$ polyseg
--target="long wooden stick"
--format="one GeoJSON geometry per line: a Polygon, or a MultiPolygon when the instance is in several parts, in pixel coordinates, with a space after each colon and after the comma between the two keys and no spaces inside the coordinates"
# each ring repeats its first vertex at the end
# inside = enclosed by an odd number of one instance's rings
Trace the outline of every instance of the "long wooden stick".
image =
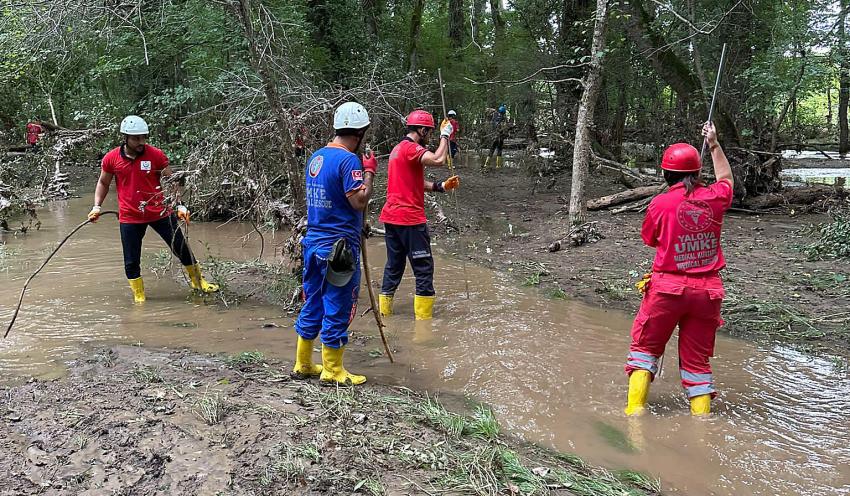
{"type": "MultiPolygon", "coordinates": [[[[394,359],[386,338],[384,331],[385,326],[383,322],[379,306],[377,303],[372,282],[370,266],[368,262],[368,256],[367,239],[365,234],[361,233],[361,258],[366,286],[368,291],[371,306],[382,341],[384,348],[391,363],[394,363],[394,359]]],[[[364,215],[363,220],[365,229],[367,218],[366,211],[368,207],[364,211],[364,215]]]]}
{"type": "MultiPolygon", "coordinates": [[[[442,104],[443,115],[444,119],[448,119],[447,108],[446,106],[441,73],[441,68],[438,68],[438,81],[440,89],[440,93],[442,104]]],[[[462,265],[464,277],[466,298],[470,300],[469,283],[469,279],[467,273],[466,260],[465,255],[462,259],[462,265]]],[[[455,205],[455,215],[460,223],[459,206],[456,190],[452,190],[451,192],[455,205]]],[[[449,141],[449,149],[447,152],[447,161],[450,173],[454,174],[454,170],[451,157],[451,144],[449,141]]]]}
{"type": "MultiPolygon", "coordinates": [[[[4,339],[7,337],[15,322],[22,305],[23,299],[30,283],[44,268],[52,258],[67,241],[77,232],[85,226],[91,223],[91,220],[87,219],[65,236],[56,247],[48,256],[39,268],[28,278],[23,287],[16,308],[4,334],[4,339]]],[[[118,216],[118,212],[114,211],[104,211],[99,215],[103,216],[109,214],[118,216]]]]}

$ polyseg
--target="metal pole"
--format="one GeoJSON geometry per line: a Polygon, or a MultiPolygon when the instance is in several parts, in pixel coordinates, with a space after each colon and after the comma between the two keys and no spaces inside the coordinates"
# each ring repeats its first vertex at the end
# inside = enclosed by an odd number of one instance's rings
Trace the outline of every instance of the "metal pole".
{"type": "MultiPolygon", "coordinates": [[[[725,55],[727,47],[727,43],[723,43],[722,50],[718,70],[716,75],[716,79],[709,111],[707,122],[712,122],[714,108],[715,108],[716,99],[719,86],[721,80],[721,76],[725,60],[725,55]]],[[[704,139],[700,156],[702,160],[704,156],[707,144],[707,141],[704,139]]]]}
{"type": "MultiPolygon", "coordinates": [[[[445,102],[441,72],[441,68],[438,68],[438,80],[440,91],[444,119],[448,119],[447,108],[445,102]]],[[[466,259],[462,257],[462,265],[464,277],[466,298],[470,300],[469,285],[469,279],[467,274],[466,259]]],[[[460,222],[459,211],[459,204],[455,189],[451,193],[455,203],[455,215],[458,223],[460,222]]],[[[449,149],[447,152],[447,162],[450,172],[454,173],[451,156],[451,143],[449,143],[449,149]]],[[[460,234],[460,229],[458,229],[458,230],[460,234]]]]}

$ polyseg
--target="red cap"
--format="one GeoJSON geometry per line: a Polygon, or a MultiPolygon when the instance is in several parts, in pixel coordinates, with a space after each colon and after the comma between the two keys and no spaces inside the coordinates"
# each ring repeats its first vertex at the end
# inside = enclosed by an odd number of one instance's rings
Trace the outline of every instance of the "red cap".
{"type": "Polygon", "coordinates": [[[691,145],[686,143],[675,143],[666,149],[663,155],[661,167],[664,170],[680,172],[696,172],[701,170],[701,160],[700,155],[697,149],[691,145]]]}
{"type": "Polygon", "coordinates": [[[435,124],[433,116],[428,112],[424,110],[419,109],[411,112],[408,116],[406,120],[406,125],[411,126],[419,126],[426,127],[435,128],[435,124]]]}

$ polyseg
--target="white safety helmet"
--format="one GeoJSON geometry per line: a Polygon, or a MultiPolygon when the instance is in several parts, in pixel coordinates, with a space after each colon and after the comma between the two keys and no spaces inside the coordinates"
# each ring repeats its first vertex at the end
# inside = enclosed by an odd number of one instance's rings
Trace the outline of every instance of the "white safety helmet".
{"type": "Polygon", "coordinates": [[[339,106],[335,112],[333,125],[335,130],[346,129],[362,129],[370,126],[370,120],[366,109],[358,103],[354,102],[346,102],[339,106]]]}
{"type": "Polygon", "coordinates": [[[448,116],[455,116],[457,115],[455,111],[456,110],[449,110],[448,112],[448,116]]]}
{"type": "Polygon", "coordinates": [[[146,122],[141,117],[133,115],[129,115],[123,119],[120,125],[120,133],[127,135],[145,135],[149,134],[149,128],[146,122]]]}

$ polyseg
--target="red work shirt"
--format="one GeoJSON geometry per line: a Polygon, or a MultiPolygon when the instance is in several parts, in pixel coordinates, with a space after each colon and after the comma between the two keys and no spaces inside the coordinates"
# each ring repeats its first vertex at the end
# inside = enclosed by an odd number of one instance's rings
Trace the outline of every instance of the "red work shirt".
{"type": "Polygon", "coordinates": [[[163,204],[164,198],[160,180],[161,171],[169,165],[168,157],[159,149],[150,145],[146,145],[143,153],[135,159],[131,159],[125,155],[121,146],[112,150],[104,156],[101,166],[103,171],[114,175],[115,179],[119,206],[119,222],[132,224],[147,223],[155,221],[171,214],[171,209],[163,204]]]}
{"type": "Polygon", "coordinates": [[[730,208],[733,197],[732,185],[726,180],[722,180],[709,186],[697,186],[691,194],[686,196],[685,186],[680,183],[673,186],[666,192],[655,197],[649,205],[641,232],[642,239],[648,246],[657,248],[652,270],[656,272],[687,274],[708,274],[715,273],[726,266],[720,243],[723,215],[730,208]]]}
{"type": "Polygon", "coordinates": [[[39,139],[39,135],[43,132],[42,126],[35,122],[31,122],[26,125],[26,140],[29,145],[35,145],[39,139]]]}
{"type": "Polygon", "coordinates": [[[457,120],[453,118],[449,119],[449,120],[452,126],[453,126],[453,130],[449,138],[450,142],[456,142],[458,134],[459,134],[460,128],[459,124],[457,120]]]}
{"type": "Polygon", "coordinates": [[[387,198],[379,218],[382,223],[407,226],[427,223],[424,206],[424,167],[421,163],[421,158],[427,150],[407,137],[391,151],[388,168],[388,175],[387,198]]]}

